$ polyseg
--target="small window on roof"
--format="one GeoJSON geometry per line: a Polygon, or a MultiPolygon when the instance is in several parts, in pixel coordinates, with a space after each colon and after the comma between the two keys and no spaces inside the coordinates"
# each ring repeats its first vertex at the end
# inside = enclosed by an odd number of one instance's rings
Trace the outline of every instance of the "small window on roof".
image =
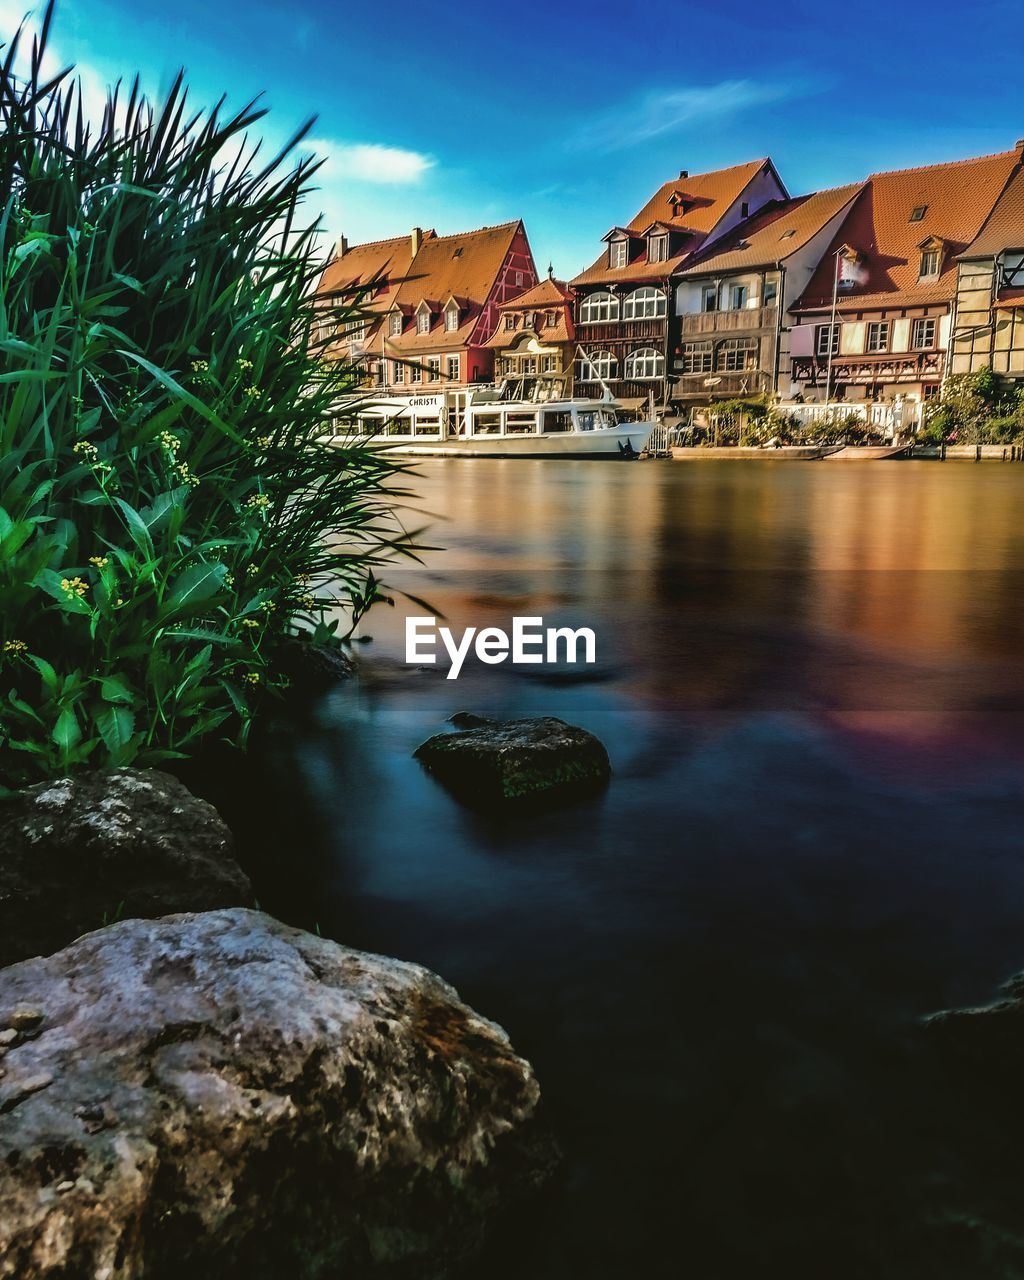
{"type": "Polygon", "coordinates": [[[453,254],[453,258],[458,258],[462,256],[463,251],[463,247],[459,246],[454,249],[453,254]]]}
{"type": "Polygon", "coordinates": [[[918,222],[923,220],[928,207],[927,205],[918,205],[913,208],[910,214],[909,222],[918,222]]]}
{"type": "Polygon", "coordinates": [[[780,240],[785,240],[793,237],[796,233],[795,229],[789,229],[780,236],[780,240]]]}

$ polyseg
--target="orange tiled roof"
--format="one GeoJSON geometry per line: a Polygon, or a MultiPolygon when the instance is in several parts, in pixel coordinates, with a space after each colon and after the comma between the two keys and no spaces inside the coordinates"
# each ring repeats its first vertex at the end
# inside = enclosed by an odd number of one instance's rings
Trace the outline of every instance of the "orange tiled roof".
{"type": "Polygon", "coordinates": [[[1007,249],[1024,249],[1024,167],[1017,170],[997,201],[990,215],[978,235],[961,255],[963,259],[995,256],[1007,249]]]}
{"type": "Polygon", "coordinates": [[[785,259],[804,247],[827,223],[849,205],[863,187],[863,182],[770,203],[741,225],[714,243],[703,253],[698,252],[680,273],[683,277],[781,264],[785,259]]]}
{"type": "Polygon", "coordinates": [[[525,333],[534,335],[542,345],[550,345],[575,341],[575,327],[568,307],[564,306],[556,312],[556,322],[552,327],[545,324],[535,329],[518,327],[510,331],[501,325],[484,345],[495,349],[512,347],[525,333]]]}
{"type": "Polygon", "coordinates": [[[673,179],[663,185],[630,222],[626,230],[639,235],[656,222],[665,223],[675,231],[689,233],[683,250],[665,261],[647,263],[646,250],[625,267],[609,268],[607,251],[603,252],[596,262],[572,281],[573,285],[596,283],[628,282],[668,278],[713,229],[750,183],[771,161],[766,157],[725,169],[673,179]],[[678,197],[684,200],[681,213],[676,213],[678,197]]]}
{"type": "Polygon", "coordinates": [[[499,310],[520,309],[526,310],[557,306],[571,301],[574,296],[573,292],[565,282],[549,277],[499,305],[499,310]]]}
{"type": "Polygon", "coordinates": [[[1020,287],[1002,288],[998,291],[996,301],[994,305],[997,308],[1013,308],[1024,307],[1024,288],[1020,287]]]}
{"type": "Polygon", "coordinates": [[[845,242],[862,254],[863,280],[839,292],[838,309],[843,312],[868,308],[918,306],[948,302],[956,289],[957,255],[973,241],[1015,166],[1018,152],[1011,152],[913,169],[871,174],[794,309],[798,311],[820,311],[831,307],[836,250],[845,242]],[[940,274],[933,279],[919,280],[921,243],[934,238],[944,243],[940,274]],[[915,207],[923,207],[925,213],[918,221],[909,220],[915,207]]]}
{"type": "Polygon", "coordinates": [[[456,350],[469,344],[521,222],[517,221],[446,236],[425,231],[419,251],[413,256],[410,236],[353,247],[329,265],[320,282],[319,293],[367,281],[383,271],[388,277],[387,286],[366,302],[363,309],[370,313],[370,322],[361,344],[364,352],[380,354],[383,342],[386,353],[408,359],[433,351],[456,350]],[[418,334],[413,316],[424,300],[434,312],[429,333],[418,334]],[[450,297],[460,302],[460,326],[455,330],[446,330],[443,311],[450,297]],[[406,317],[402,335],[390,336],[388,313],[397,308],[406,317]]]}

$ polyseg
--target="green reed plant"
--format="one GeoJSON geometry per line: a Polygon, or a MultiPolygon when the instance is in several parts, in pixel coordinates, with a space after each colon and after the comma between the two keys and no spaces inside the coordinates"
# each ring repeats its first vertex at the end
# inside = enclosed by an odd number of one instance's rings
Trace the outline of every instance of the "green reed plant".
{"type": "MultiPolygon", "coordinates": [[[[29,50],[22,31],[0,53],[0,773],[0,787],[87,765],[151,764],[188,753],[214,731],[241,745],[262,699],[287,685],[281,671],[283,649],[298,630],[325,636],[339,608],[361,613],[377,596],[374,567],[412,549],[393,512],[396,464],[367,448],[330,446],[339,399],[357,384],[352,368],[326,359],[323,309],[314,316],[310,300],[319,275],[316,226],[299,223],[318,162],[295,151],[306,130],[266,163],[248,133],[265,113],[254,103],[233,114],[193,112],[180,75],[160,106],[147,103],[136,84],[112,89],[101,121],[88,121],[78,88],[68,73],[47,80],[41,69],[53,12],[52,2],[29,50]]],[[[335,298],[335,321],[343,324],[360,300],[335,298]]]]}

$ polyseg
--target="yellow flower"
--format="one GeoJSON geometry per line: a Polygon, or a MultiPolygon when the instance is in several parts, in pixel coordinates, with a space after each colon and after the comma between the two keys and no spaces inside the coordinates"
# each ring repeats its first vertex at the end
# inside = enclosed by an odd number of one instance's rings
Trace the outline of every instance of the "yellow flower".
{"type": "Polygon", "coordinates": [[[276,612],[277,605],[274,601],[268,600],[264,600],[259,607],[268,613],[276,612]]]}
{"type": "Polygon", "coordinates": [[[231,572],[227,572],[224,577],[224,581],[227,586],[233,586],[235,581],[234,576],[231,572]]]}
{"type": "Polygon", "coordinates": [[[124,598],[118,597],[116,601],[116,606],[121,607],[124,603],[124,598]]]}
{"type": "Polygon", "coordinates": [[[241,621],[243,626],[249,628],[257,628],[261,625],[258,620],[251,618],[245,618],[241,621]]]}
{"type": "Polygon", "coordinates": [[[88,584],[83,581],[79,576],[69,579],[64,577],[61,581],[61,589],[70,597],[74,597],[81,598],[85,596],[88,590],[88,584]]]}
{"type": "Polygon", "coordinates": [[[181,440],[172,433],[168,431],[164,431],[159,435],[159,440],[164,449],[172,453],[176,453],[181,448],[181,440]]]}
{"type": "Polygon", "coordinates": [[[238,368],[244,371],[252,370],[253,366],[253,361],[243,358],[238,361],[238,368]]]}
{"type": "Polygon", "coordinates": [[[247,672],[242,676],[242,680],[246,683],[255,686],[259,685],[261,682],[261,675],[257,672],[247,672]]]}
{"type": "Polygon", "coordinates": [[[272,437],[267,435],[257,437],[256,444],[262,449],[268,449],[272,443],[272,437]]]}
{"type": "Polygon", "coordinates": [[[90,556],[88,562],[98,569],[103,569],[108,565],[109,561],[107,556],[90,556]]]}
{"type": "Polygon", "coordinates": [[[246,399],[255,400],[262,398],[262,391],[258,388],[252,386],[245,388],[243,394],[246,399]]]}
{"type": "Polygon", "coordinates": [[[89,441],[83,440],[76,443],[73,447],[73,452],[93,459],[98,453],[96,446],[89,441]]]}
{"type": "Polygon", "coordinates": [[[312,594],[306,593],[299,597],[297,602],[300,607],[304,609],[310,610],[316,607],[316,599],[312,594]]]}
{"type": "Polygon", "coordinates": [[[201,374],[207,372],[209,369],[209,362],[205,360],[194,360],[191,364],[192,373],[201,374]]]}
{"type": "Polygon", "coordinates": [[[19,655],[27,652],[28,646],[26,642],[18,639],[5,641],[3,645],[3,652],[6,654],[19,655]]]}
{"type": "Polygon", "coordinates": [[[257,575],[259,571],[258,566],[254,564],[250,564],[247,568],[246,572],[248,576],[252,577],[257,575]]]}
{"type": "Polygon", "coordinates": [[[246,500],[245,505],[247,508],[255,510],[264,510],[269,506],[270,500],[267,494],[255,494],[246,500]]]}
{"type": "Polygon", "coordinates": [[[180,477],[183,482],[193,487],[199,485],[200,481],[198,477],[193,473],[187,463],[183,462],[175,466],[174,470],[180,477]]]}

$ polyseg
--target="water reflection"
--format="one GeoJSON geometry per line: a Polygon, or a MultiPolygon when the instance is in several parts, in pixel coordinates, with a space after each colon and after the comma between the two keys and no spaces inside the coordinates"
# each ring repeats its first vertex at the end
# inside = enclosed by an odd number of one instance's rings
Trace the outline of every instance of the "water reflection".
{"type": "Polygon", "coordinates": [[[549,679],[551,673],[467,664],[461,680],[401,667],[404,605],[371,615],[366,677],[285,718],[258,748],[235,800],[212,782],[256,865],[259,896],[269,907],[348,943],[427,962],[506,1028],[536,1066],[568,1156],[565,1180],[528,1218],[514,1222],[473,1276],[539,1278],[693,1275],[707,1280],[781,1274],[813,1280],[976,1280],[1020,1274],[1020,1175],[992,1165],[974,1100],[946,1078],[921,1042],[916,1019],[933,1008],[985,998],[999,979],[1024,963],[1021,603],[1020,469],[1011,466],[656,463],[628,466],[511,462],[424,464],[417,489],[445,553],[427,553],[423,569],[391,580],[432,600],[454,626],[506,625],[514,613],[596,627],[602,644],[596,679],[549,679]],[[616,775],[605,797],[558,812],[504,821],[463,810],[410,759],[413,748],[460,708],[496,715],[556,714],[594,730],[608,745],[616,775]],[[247,820],[255,786],[267,804],[247,820]]]}

